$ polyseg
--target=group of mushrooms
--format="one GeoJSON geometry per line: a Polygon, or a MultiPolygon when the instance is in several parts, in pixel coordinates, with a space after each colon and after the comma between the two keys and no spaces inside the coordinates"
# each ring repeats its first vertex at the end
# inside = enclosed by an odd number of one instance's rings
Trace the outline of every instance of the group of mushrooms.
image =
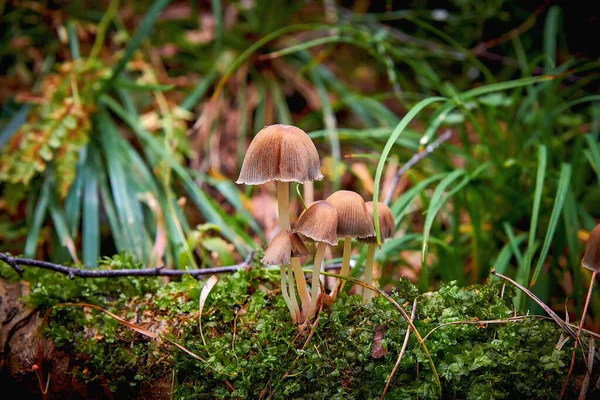
{"type": "MultiPolygon", "coordinates": [[[[348,277],[353,237],[369,245],[365,265],[364,282],[371,285],[376,242],[372,202],[367,202],[356,192],[344,190],[336,191],[326,199],[312,203],[301,214],[293,228],[290,222],[290,182],[304,183],[323,179],[320,169],[320,159],[315,145],[304,131],[292,125],[274,124],[261,129],[252,141],[246,153],[237,184],[257,185],[276,180],[280,230],[267,247],[262,262],[267,265],[279,265],[281,274],[281,293],[290,311],[292,322],[300,324],[308,321],[317,313],[318,299],[322,289],[320,276],[327,246],[337,246],[340,238],[344,242],[342,263],[340,275],[348,277]],[[310,294],[299,257],[310,255],[304,241],[314,241],[315,249],[310,294]],[[296,292],[300,300],[299,305],[296,292]]],[[[392,237],[395,231],[395,222],[391,211],[384,203],[378,203],[377,212],[382,240],[392,237]]],[[[330,294],[334,300],[343,287],[344,281],[340,279],[330,294]]],[[[366,303],[371,302],[372,290],[364,290],[362,300],[366,303]]]]}

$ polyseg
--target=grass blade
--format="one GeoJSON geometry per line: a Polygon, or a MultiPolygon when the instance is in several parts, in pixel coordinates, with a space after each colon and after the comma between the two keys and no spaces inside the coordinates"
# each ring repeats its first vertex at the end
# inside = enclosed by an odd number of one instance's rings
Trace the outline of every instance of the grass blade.
{"type": "Polygon", "coordinates": [[[138,28],[134,34],[128,42],[123,55],[119,60],[113,69],[111,76],[104,87],[112,85],[114,81],[124,69],[126,65],[134,55],[135,52],[139,47],[144,39],[149,35],[151,30],[163,9],[169,4],[171,0],[155,0],[152,4],[140,23],[138,28]]]}
{"type": "Polygon", "coordinates": [[[35,258],[41,227],[45,219],[51,193],[51,184],[49,176],[46,174],[35,209],[33,216],[32,224],[29,226],[24,248],[24,256],[30,258],[35,258]]]}
{"type": "Polygon", "coordinates": [[[465,174],[465,170],[455,170],[444,178],[436,188],[431,198],[431,199],[423,229],[423,239],[421,259],[423,263],[426,257],[427,245],[434,219],[441,208],[450,198],[450,193],[455,193],[456,188],[464,186],[468,181],[468,179],[462,181],[451,191],[444,197],[442,197],[448,187],[465,174]]]}
{"type": "MultiPolygon", "coordinates": [[[[532,210],[530,228],[528,241],[528,245],[523,263],[517,272],[517,282],[522,285],[526,285],[529,280],[531,265],[535,249],[535,236],[536,234],[542,195],[543,190],[547,164],[547,148],[543,145],[539,145],[538,162],[538,167],[537,172],[533,206],[532,210]]],[[[517,307],[522,307],[524,299],[522,292],[517,292],[516,303],[517,307]]]]}
{"type": "Polygon", "coordinates": [[[520,240],[516,239],[524,234],[518,235],[520,236],[515,237],[512,228],[508,222],[504,222],[503,227],[513,254],[514,254],[518,264],[518,269],[522,268],[523,262],[523,258],[522,253],[519,248],[522,241],[518,241],[520,240]]]}
{"type": "Polygon", "coordinates": [[[377,166],[374,182],[374,187],[373,204],[374,202],[373,213],[374,221],[377,237],[378,244],[381,245],[381,235],[379,223],[378,209],[377,204],[379,200],[379,195],[382,176],[386,161],[393,146],[396,142],[398,138],[404,131],[410,122],[415,118],[418,113],[430,105],[437,102],[446,101],[447,99],[443,97],[429,97],[419,102],[405,115],[395,128],[387,142],[381,154],[381,158],[377,166]]]}
{"type": "Polygon", "coordinates": [[[390,207],[395,220],[396,226],[398,226],[403,217],[408,213],[408,207],[421,192],[427,187],[434,182],[442,179],[448,174],[443,173],[432,177],[430,177],[420,182],[400,196],[390,207]]]}
{"type": "Polygon", "coordinates": [[[561,168],[558,186],[555,200],[549,223],[539,259],[533,274],[529,287],[532,288],[535,284],[547,255],[560,217],[567,193],[570,187],[571,169],[571,165],[567,163],[564,163],[561,168]]]}
{"type": "Polygon", "coordinates": [[[558,21],[561,11],[558,6],[554,5],[549,10],[546,17],[544,28],[544,40],[543,44],[545,57],[545,71],[552,71],[556,65],[558,21]]]}
{"type": "Polygon", "coordinates": [[[82,260],[85,265],[93,267],[97,267],[97,261],[100,254],[100,239],[99,212],[100,204],[99,199],[98,186],[96,178],[90,167],[86,166],[83,173],[84,181],[83,193],[82,228],[82,260]]]}
{"type": "MultiPolygon", "coordinates": [[[[495,260],[492,264],[494,270],[499,273],[504,274],[510,261],[512,256],[517,254],[514,250],[516,248],[526,239],[526,234],[521,234],[514,238],[510,242],[505,244],[502,248],[495,260]]],[[[518,254],[520,257],[520,251],[518,254]]]]}

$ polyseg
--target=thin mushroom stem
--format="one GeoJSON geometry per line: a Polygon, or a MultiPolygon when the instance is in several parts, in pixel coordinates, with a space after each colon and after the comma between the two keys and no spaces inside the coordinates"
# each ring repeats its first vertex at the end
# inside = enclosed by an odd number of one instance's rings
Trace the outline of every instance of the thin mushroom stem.
{"type": "Polygon", "coordinates": [[[281,289],[282,295],[287,306],[290,312],[291,318],[293,323],[297,323],[297,319],[295,311],[288,292],[288,286],[286,280],[286,274],[287,266],[282,264],[280,267],[281,289]]]}
{"type": "Polygon", "coordinates": [[[304,200],[306,206],[310,206],[314,201],[314,186],[313,181],[310,181],[303,184],[304,200]]]}
{"type": "Polygon", "coordinates": [[[289,214],[289,205],[290,197],[289,182],[277,181],[278,201],[278,214],[280,227],[282,231],[287,230],[291,228],[289,214]]]}
{"type": "MultiPolygon", "coordinates": [[[[374,258],[376,247],[376,243],[369,243],[367,252],[364,276],[364,280],[366,284],[372,285],[373,277],[373,272],[374,258]]],[[[371,302],[373,291],[369,290],[363,290],[363,303],[366,304],[371,302]]]]}
{"type": "Polygon", "coordinates": [[[299,323],[303,322],[302,320],[300,308],[296,297],[296,293],[292,269],[290,265],[286,265],[287,270],[287,274],[289,289],[289,294],[296,318],[299,323]]]}
{"type": "Polygon", "coordinates": [[[307,319],[311,318],[315,314],[317,307],[317,303],[318,297],[320,293],[320,287],[321,283],[320,278],[321,267],[323,264],[323,262],[327,245],[325,242],[318,242],[313,264],[312,279],[311,300],[307,315],[307,319]]]}
{"type": "Polygon", "coordinates": [[[576,350],[580,341],[580,336],[584,323],[589,303],[592,293],[593,286],[595,281],[597,272],[593,270],[592,274],[587,296],[582,315],[581,320],[577,332],[573,349],[572,357],[570,365],[565,382],[561,391],[560,398],[562,399],[567,390],[568,386],[573,370],[575,362],[576,354],[576,350]]]}
{"type": "MultiPolygon", "coordinates": [[[[589,287],[587,296],[582,315],[581,319],[577,333],[577,338],[579,338],[583,327],[587,311],[591,297],[592,293],[593,286],[595,282],[597,272],[593,270],[592,274],[589,287]]],[[[577,340],[576,343],[578,342],[577,340]]]]}
{"type": "Polygon", "coordinates": [[[300,297],[302,306],[302,316],[306,316],[307,313],[310,306],[311,298],[307,287],[306,280],[305,276],[303,271],[298,257],[291,257],[291,263],[296,280],[297,285],[298,293],[300,297]]]}
{"type": "MultiPolygon", "coordinates": [[[[345,276],[345,277],[349,276],[349,271],[351,251],[351,236],[345,236],[344,241],[343,255],[342,264],[340,275],[345,276]]],[[[335,299],[337,296],[343,289],[346,280],[339,280],[331,296],[335,299]]]]}

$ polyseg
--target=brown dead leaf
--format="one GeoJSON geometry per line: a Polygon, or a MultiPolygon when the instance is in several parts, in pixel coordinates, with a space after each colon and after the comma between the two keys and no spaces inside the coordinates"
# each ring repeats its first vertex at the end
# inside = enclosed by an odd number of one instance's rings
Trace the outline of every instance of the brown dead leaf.
{"type": "Polygon", "coordinates": [[[378,325],[375,329],[373,341],[372,353],[371,356],[376,359],[383,357],[388,353],[388,349],[383,347],[382,343],[381,343],[385,336],[385,334],[388,328],[386,324],[382,325],[378,325]]]}

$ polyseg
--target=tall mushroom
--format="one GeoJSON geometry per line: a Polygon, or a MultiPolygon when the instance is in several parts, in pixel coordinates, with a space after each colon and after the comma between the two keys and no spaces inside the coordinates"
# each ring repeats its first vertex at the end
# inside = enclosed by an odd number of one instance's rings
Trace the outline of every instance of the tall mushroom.
{"type": "Polygon", "coordinates": [[[281,285],[282,294],[290,312],[293,323],[302,322],[302,313],[299,308],[295,295],[294,286],[293,287],[291,276],[287,276],[290,282],[289,289],[286,283],[286,270],[285,265],[300,263],[298,257],[310,254],[298,235],[288,230],[281,232],[275,236],[265,251],[264,257],[261,261],[267,265],[280,265],[281,285]]]}
{"type": "MultiPolygon", "coordinates": [[[[393,237],[395,232],[395,223],[393,215],[389,207],[383,203],[378,202],[378,215],[382,241],[393,237]]],[[[375,235],[361,240],[367,243],[368,248],[365,266],[364,279],[365,283],[372,285],[373,279],[373,271],[374,257],[377,243],[375,235]]],[[[366,288],[363,292],[363,303],[370,303],[372,298],[372,291],[366,288]]],[[[367,211],[373,220],[373,201],[366,202],[367,211]]]]}
{"type": "Polygon", "coordinates": [[[338,217],[336,209],[332,204],[326,201],[317,201],[310,206],[300,217],[297,223],[294,231],[303,235],[313,240],[317,243],[313,266],[311,296],[310,305],[306,316],[307,320],[313,316],[316,312],[318,296],[320,292],[320,283],[319,274],[323,263],[325,251],[328,244],[335,247],[338,243],[337,234],[338,217]]]}
{"type": "Polygon", "coordinates": [[[593,285],[594,285],[597,273],[600,272],[600,223],[593,230],[590,235],[587,242],[585,252],[582,261],[582,266],[587,269],[592,271],[592,274],[585,304],[580,324],[578,328],[577,337],[579,337],[584,323],[589,303],[592,293],[593,285]]]}
{"type": "MultiPolygon", "coordinates": [[[[303,130],[294,126],[279,124],[275,124],[266,127],[259,131],[252,141],[245,155],[239,177],[236,184],[259,185],[273,180],[277,182],[278,211],[279,221],[281,232],[291,229],[289,214],[289,182],[303,183],[315,180],[321,180],[323,176],[320,171],[320,159],[316,148],[313,142],[303,130]]],[[[285,274],[284,269],[289,269],[289,265],[284,263],[281,267],[282,280],[285,274]]]]}
{"type": "Polygon", "coordinates": [[[315,180],[321,180],[323,176],[320,171],[320,159],[315,145],[304,131],[294,126],[279,124],[274,124],[266,127],[259,131],[252,141],[245,155],[237,184],[258,185],[271,181],[277,181],[278,208],[280,227],[282,231],[290,229],[289,208],[289,182],[303,183],[315,180]]]}
{"type": "Polygon", "coordinates": [[[592,271],[589,288],[580,323],[577,331],[569,369],[561,393],[561,399],[563,396],[568,386],[575,363],[576,354],[576,350],[580,341],[580,337],[585,321],[587,311],[597,273],[600,272],[600,223],[591,232],[587,241],[586,247],[582,261],[582,266],[587,269],[592,271]]]}
{"type": "MultiPolygon", "coordinates": [[[[340,274],[343,276],[349,276],[349,270],[351,251],[351,242],[352,238],[365,238],[375,236],[373,221],[369,214],[363,199],[358,193],[351,191],[343,190],[339,190],[330,195],[326,200],[333,205],[336,209],[338,217],[337,234],[338,238],[344,238],[344,244],[342,264],[340,274]]],[[[336,298],[338,293],[343,289],[344,281],[340,281],[336,286],[332,293],[332,297],[336,298]]]]}

